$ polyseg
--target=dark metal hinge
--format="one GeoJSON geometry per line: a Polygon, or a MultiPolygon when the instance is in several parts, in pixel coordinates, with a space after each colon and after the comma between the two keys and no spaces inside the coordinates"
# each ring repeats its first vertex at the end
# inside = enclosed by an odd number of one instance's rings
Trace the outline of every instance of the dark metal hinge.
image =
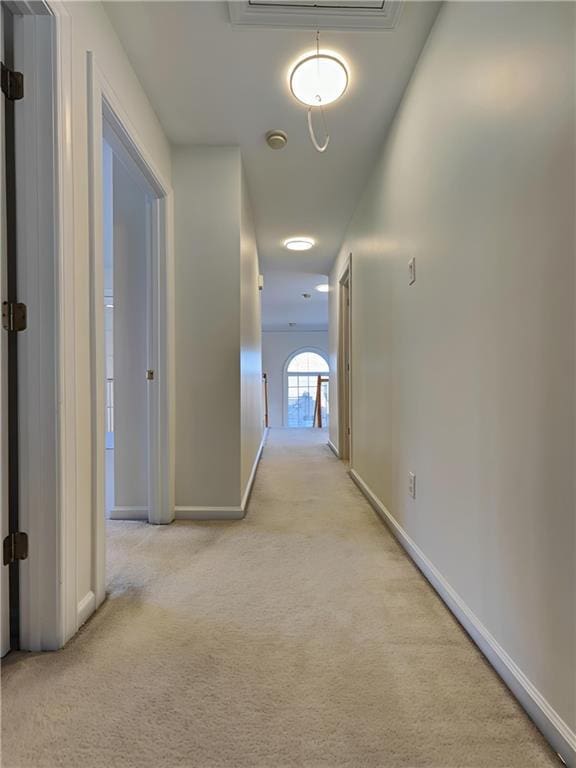
{"type": "Polygon", "coordinates": [[[7,99],[14,101],[22,99],[24,95],[24,80],[23,73],[21,72],[11,70],[2,63],[1,66],[1,89],[7,99]]]}
{"type": "Polygon", "coordinates": [[[9,302],[5,301],[2,305],[2,325],[5,330],[10,331],[24,331],[27,327],[27,307],[25,303],[9,302]]]}
{"type": "Polygon", "coordinates": [[[26,533],[22,532],[17,532],[9,535],[3,540],[3,559],[4,565],[8,565],[13,562],[28,559],[28,537],[26,533]]]}

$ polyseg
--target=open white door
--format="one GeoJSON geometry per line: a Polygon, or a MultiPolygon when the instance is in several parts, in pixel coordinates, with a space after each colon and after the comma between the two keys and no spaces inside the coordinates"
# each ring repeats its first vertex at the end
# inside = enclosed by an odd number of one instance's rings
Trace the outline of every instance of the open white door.
{"type": "Polygon", "coordinates": [[[350,264],[339,281],[339,319],[338,360],[338,403],[339,425],[339,457],[346,461],[351,461],[351,323],[350,300],[350,264]]]}
{"type": "MultiPolygon", "coordinates": [[[[113,383],[113,432],[107,435],[107,452],[113,451],[113,503],[108,515],[114,519],[139,519],[148,521],[150,512],[149,477],[153,468],[149,468],[149,420],[148,391],[153,379],[149,379],[153,374],[148,352],[149,302],[150,207],[151,203],[143,178],[138,178],[115,153],[112,160],[112,244],[111,265],[105,265],[105,273],[111,274],[113,279],[106,287],[108,298],[103,297],[108,314],[107,384],[113,383]]],[[[107,461],[107,469],[111,468],[112,462],[107,461]]]]}
{"type": "MultiPolygon", "coordinates": [[[[7,452],[7,341],[5,333],[0,329],[0,498],[1,520],[1,541],[8,535],[8,507],[7,484],[8,475],[7,452]]],[[[0,98],[0,255],[0,293],[3,302],[6,292],[6,270],[7,266],[6,241],[6,190],[5,167],[5,127],[4,98],[0,98]]],[[[0,562],[0,655],[4,656],[10,649],[9,608],[9,579],[8,568],[0,562]]],[[[4,39],[3,10],[0,8],[0,60],[4,62],[4,39]]]]}

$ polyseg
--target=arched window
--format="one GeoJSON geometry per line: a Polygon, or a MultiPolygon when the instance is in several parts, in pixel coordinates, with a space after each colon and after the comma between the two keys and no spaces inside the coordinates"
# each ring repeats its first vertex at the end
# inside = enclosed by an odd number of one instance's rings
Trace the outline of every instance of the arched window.
{"type": "Polygon", "coordinates": [[[320,388],[321,422],[323,427],[327,427],[329,416],[328,389],[328,380],[329,367],[327,361],[321,353],[313,350],[300,350],[289,359],[286,368],[286,415],[285,424],[289,427],[314,427],[314,420],[319,380],[320,388]]]}

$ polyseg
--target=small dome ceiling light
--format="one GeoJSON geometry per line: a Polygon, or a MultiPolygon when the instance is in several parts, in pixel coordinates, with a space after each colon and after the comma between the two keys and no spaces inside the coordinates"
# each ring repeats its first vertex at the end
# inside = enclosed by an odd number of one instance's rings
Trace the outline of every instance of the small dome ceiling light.
{"type": "Polygon", "coordinates": [[[323,152],[327,149],[330,139],[327,129],[323,107],[335,102],[345,93],[349,82],[349,73],[347,65],[339,54],[332,51],[320,49],[319,36],[321,32],[317,31],[316,38],[316,51],[307,54],[296,62],[290,70],[289,79],[290,90],[295,98],[308,107],[307,116],[309,133],[312,142],[317,151],[323,152]],[[323,145],[319,143],[316,137],[312,120],[312,112],[313,108],[319,108],[323,123],[325,136],[323,145]]]}
{"type": "Polygon", "coordinates": [[[330,289],[329,284],[320,284],[316,286],[315,287],[315,288],[318,292],[325,293],[329,292],[330,289]]]}
{"type": "Polygon", "coordinates": [[[284,148],[287,144],[288,139],[287,134],[283,131],[276,129],[266,132],[266,140],[269,147],[274,150],[279,150],[284,148]]]}
{"type": "Polygon", "coordinates": [[[314,239],[307,237],[294,237],[288,239],[284,241],[284,245],[288,250],[297,251],[306,251],[311,249],[315,244],[314,239]]]}

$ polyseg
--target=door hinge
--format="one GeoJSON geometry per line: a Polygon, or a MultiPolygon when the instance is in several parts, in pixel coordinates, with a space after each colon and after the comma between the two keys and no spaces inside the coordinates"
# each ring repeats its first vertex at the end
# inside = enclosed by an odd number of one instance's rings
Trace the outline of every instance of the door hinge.
{"type": "Polygon", "coordinates": [[[150,381],[154,380],[155,376],[155,374],[154,370],[150,369],[148,369],[146,373],[146,378],[149,382],[150,381]]]}
{"type": "Polygon", "coordinates": [[[2,325],[5,330],[18,332],[27,329],[27,307],[25,303],[9,302],[5,301],[2,305],[2,325]]]}
{"type": "Polygon", "coordinates": [[[3,542],[3,559],[4,565],[8,565],[13,562],[21,560],[26,560],[28,557],[28,537],[26,533],[22,532],[18,532],[8,535],[3,542]]]}
{"type": "Polygon", "coordinates": [[[21,72],[11,70],[2,63],[1,66],[1,89],[8,100],[14,101],[22,99],[24,95],[24,80],[23,73],[21,72]]]}

